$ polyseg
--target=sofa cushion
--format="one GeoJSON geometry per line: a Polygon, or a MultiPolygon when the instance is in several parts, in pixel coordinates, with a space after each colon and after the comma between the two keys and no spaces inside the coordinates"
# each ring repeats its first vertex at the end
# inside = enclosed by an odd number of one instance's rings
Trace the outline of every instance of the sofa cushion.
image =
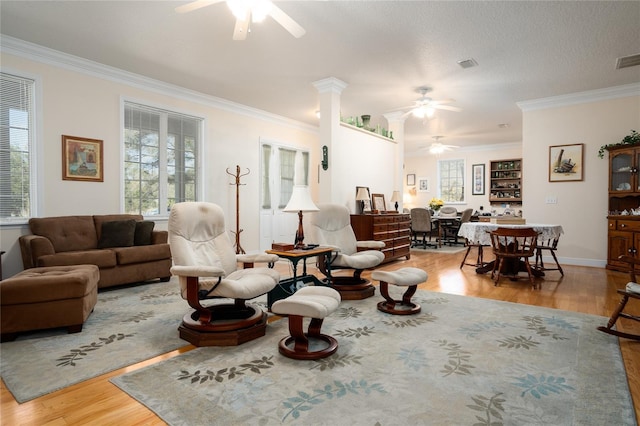
{"type": "Polygon", "coordinates": [[[101,236],[102,224],[105,222],[128,220],[132,219],[138,221],[143,220],[143,216],[138,214],[112,214],[108,215],[94,215],[93,218],[94,224],[96,231],[98,241],[101,236]]]}
{"type": "Polygon", "coordinates": [[[148,245],[152,244],[152,235],[155,224],[155,222],[151,221],[137,221],[136,223],[134,239],[134,245],[137,246],[148,245]]]}
{"type": "Polygon", "coordinates": [[[96,249],[92,250],[58,253],[50,255],[45,255],[38,258],[38,267],[53,266],[67,266],[83,264],[92,264],[97,266],[100,268],[111,268],[117,266],[116,255],[112,249],[96,249]]]}
{"type": "Polygon", "coordinates": [[[101,234],[98,243],[98,248],[127,247],[133,246],[134,242],[136,225],[136,221],[132,219],[127,220],[122,220],[106,222],[102,223],[101,234]]]}
{"type": "Polygon", "coordinates": [[[92,216],[62,216],[58,217],[38,218],[30,218],[29,225],[32,234],[47,237],[51,242],[56,252],[62,252],[93,249],[96,249],[98,240],[92,216]]]}
{"type": "Polygon", "coordinates": [[[116,248],[112,249],[116,254],[117,263],[120,265],[149,262],[158,260],[171,259],[171,253],[169,244],[152,244],[154,245],[116,248]]]}

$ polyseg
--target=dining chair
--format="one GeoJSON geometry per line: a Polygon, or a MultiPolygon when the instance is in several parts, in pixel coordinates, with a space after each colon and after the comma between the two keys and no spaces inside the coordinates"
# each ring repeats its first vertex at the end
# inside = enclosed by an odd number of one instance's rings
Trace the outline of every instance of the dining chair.
{"type": "Polygon", "coordinates": [[[536,248],[535,261],[534,268],[540,271],[545,271],[556,270],[560,272],[562,276],[564,276],[563,269],[559,263],[555,253],[557,248],[559,238],[551,238],[541,243],[541,245],[539,241],[536,248]],[[548,250],[551,254],[555,262],[556,266],[555,268],[551,268],[545,267],[542,257],[542,250],[548,250]]]}
{"type": "Polygon", "coordinates": [[[596,329],[620,337],[636,340],[640,340],[640,334],[636,334],[620,331],[618,321],[620,317],[636,321],[640,321],[640,317],[624,311],[629,300],[640,300],[640,284],[636,278],[635,267],[640,264],[640,260],[626,255],[620,255],[617,260],[629,263],[629,280],[624,289],[618,289],[617,291],[622,297],[619,304],[612,314],[606,326],[601,326],[596,329]],[[614,324],[616,327],[614,330],[614,324]]]}
{"type": "Polygon", "coordinates": [[[452,206],[444,206],[439,210],[437,218],[438,220],[440,244],[447,244],[452,245],[457,243],[457,235],[460,225],[460,219],[456,208],[452,206]]]}
{"type": "Polygon", "coordinates": [[[437,248],[437,244],[432,244],[431,241],[432,235],[436,234],[437,230],[437,226],[432,220],[430,210],[426,208],[412,208],[410,212],[411,220],[411,247],[423,246],[421,247],[425,249],[430,246],[437,248]],[[418,241],[418,236],[422,236],[422,241],[418,241]],[[429,241],[427,243],[427,236],[429,241]]]}
{"type": "Polygon", "coordinates": [[[535,255],[537,240],[539,233],[532,228],[510,228],[500,227],[490,233],[493,252],[496,258],[491,275],[492,280],[495,276],[495,285],[497,286],[501,276],[508,276],[514,279],[518,279],[518,273],[522,270],[521,260],[522,260],[529,279],[534,289],[536,288],[536,283],[533,276],[529,258],[535,255]]]}

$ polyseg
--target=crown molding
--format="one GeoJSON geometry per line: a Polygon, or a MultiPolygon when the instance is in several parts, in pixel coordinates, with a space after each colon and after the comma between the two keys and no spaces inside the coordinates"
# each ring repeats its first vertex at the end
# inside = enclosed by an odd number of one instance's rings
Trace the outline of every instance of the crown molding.
{"type": "Polygon", "coordinates": [[[526,101],[518,102],[515,104],[523,111],[530,111],[568,106],[585,103],[635,96],[640,96],[640,83],[633,83],[624,85],[569,94],[526,101]]]}
{"type": "Polygon", "coordinates": [[[318,127],[234,102],[199,92],[130,72],[48,48],[5,35],[0,36],[0,52],[10,54],[30,60],[58,67],[114,82],[211,107],[299,130],[318,133],[318,127]]]}

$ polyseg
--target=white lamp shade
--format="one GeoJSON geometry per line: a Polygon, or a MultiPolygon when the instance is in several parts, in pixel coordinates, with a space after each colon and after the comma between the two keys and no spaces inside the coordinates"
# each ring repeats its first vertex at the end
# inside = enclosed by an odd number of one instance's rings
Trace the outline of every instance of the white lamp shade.
{"type": "Polygon", "coordinates": [[[369,200],[369,195],[367,190],[363,187],[360,187],[357,192],[356,196],[356,200],[359,201],[369,200]]]}
{"type": "Polygon", "coordinates": [[[308,186],[304,185],[295,185],[290,199],[287,205],[283,210],[285,212],[309,212],[318,211],[319,209],[314,203],[311,198],[308,186]]]}
{"type": "Polygon", "coordinates": [[[399,191],[393,191],[390,201],[390,202],[394,203],[396,202],[400,202],[401,200],[399,191]]]}

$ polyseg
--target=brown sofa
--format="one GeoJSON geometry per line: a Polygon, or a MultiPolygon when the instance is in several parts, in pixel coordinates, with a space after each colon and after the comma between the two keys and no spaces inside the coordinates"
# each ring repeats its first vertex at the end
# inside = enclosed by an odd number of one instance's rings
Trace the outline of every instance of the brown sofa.
{"type": "Polygon", "coordinates": [[[153,230],[154,222],[144,221],[142,215],[114,214],[116,215],[70,216],[35,218],[29,219],[29,226],[33,235],[21,236],[19,240],[24,268],[92,264],[99,267],[100,277],[98,288],[134,283],[160,278],[163,282],[169,280],[172,263],[167,231],[153,230]]]}

